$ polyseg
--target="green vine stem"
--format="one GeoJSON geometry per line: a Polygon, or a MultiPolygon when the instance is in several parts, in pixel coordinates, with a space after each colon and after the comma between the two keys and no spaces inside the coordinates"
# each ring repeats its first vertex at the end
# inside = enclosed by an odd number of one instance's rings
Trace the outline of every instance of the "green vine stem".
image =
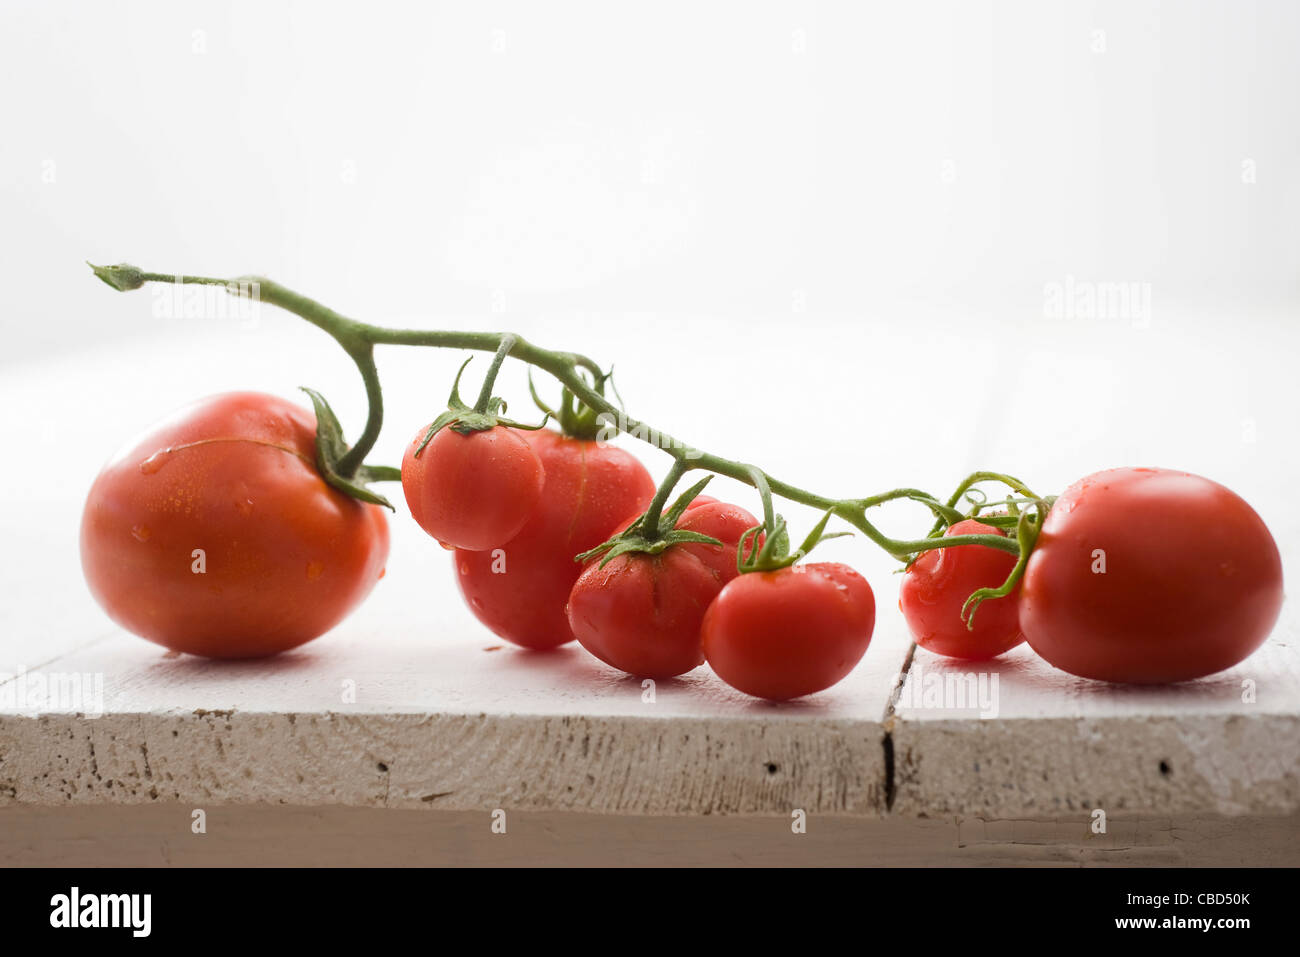
{"type": "Polygon", "coordinates": [[[975,612],[984,601],[1009,596],[1022,578],[1043,522],[1051,505],[1051,500],[1035,500],[1030,508],[1020,513],[1016,523],[1016,537],[1019,553],[1018,561],[1001,586],[980,588],[970,595],[961,609],[961,617],[969,629],[973,629],[973,620],[975,612]]]}
{"type": "Polygon", "coordinates": [[[996,472],[976,472],[964,482],[945,504],[919,489],[898,489],[865,498],[840,499],[812,492],[776,478],[757,467],[701,451],[667,433],[631,417],[605,397],[601,387],[608,377],[595,361],[578,353],[547,350],[510,333],[391,329],[354,320],[271,280],[260,277],[225,279],[144,271],[131,265],[91,266],[98,278],[119,291],[130,291],[152,282],[224,286],[232,295],[245,296],[285,309],[330,334],[352,358],[362,376],[370,407],[363,434],[338,462],[336,472],[345,477],[357,473],[379,437],[383,421],[383,399],[373,352],[376,345],[437,347],[498,353],[498,362],[508,356],[549,373],[580,402],[593,411],[606,427],[644,440],[690,468],[723,475],[761,490],[765,481],[768,493],[827,513],[844,520],[899,561],[906,562],[924,550],[970,544],[984,545],[1020,555],[1018,541],[999,534],[931,535],[918,539],[894,539],[884,534],[867,519],[867,510],[887,502],[906,499],[925,505],[935,517],[937,529],[965,517],[956,507],[963,494],[978,481],[997,480],[1026,497],[1037,499],[1020,481],[996,472]],[[584,372],[598,384],[594,388],[584,372]]]}
{"type": "Polygon", "coordinates": [[[691,466],[682,459],[675,459],[668,474],[658,488],[640,523],[640,534],[649,540],[658,537],[663,510],[670,495],[680,479],[691,466]]]}
{"type": "MultiPolygon", "coordinates": [[[[984,481],[998,481],[1023,496],[1022,501],[1033,502],[1040,501],[1039,496],[1029,490],[1022,481],[1006,474],[987,471],[977,471],[968,476],[960,483],[947,502],[947,509],[954,509],[959,501],[977,484],[984,481]]],[[[930,532],[930,536],[941,535],[944,527],[944,521],[939,517],[930,532]]],[[[982,499],[974,502],[971,517],[977,516],[986,503],[982,499]]],[[[993,516],[980,519],[987,524],[1000,524],[989,520],[993,516]]],[[[1013,511],[1017,500],[1012,499],[1007,502],[1013,511]]],[[[968,517],[960,514],[958,519],[968,517]]]]}
{"type": "Polygon", "coordinates": [[[492,362],[482,384],[479,395],[474,407],[475,413],[484,414],[488,412],[496,379],[504,360],[511,350],[516,340],[515,336],[508,334],[502,336],[492,362]]]}

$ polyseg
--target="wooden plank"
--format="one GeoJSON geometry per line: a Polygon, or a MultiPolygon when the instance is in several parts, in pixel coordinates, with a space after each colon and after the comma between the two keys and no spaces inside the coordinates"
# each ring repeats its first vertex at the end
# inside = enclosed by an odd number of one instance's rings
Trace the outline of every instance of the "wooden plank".
{"type": "Polygon", "coordinates": [[[1294,626],[1240,666],[1199,681],[1158,689],[1103,685],[1056,671],[1023,646],[994,664],[975,667],[917,651],[892,731],[897,813],[976,814],[1002,819],[1057,811],[1086,821],[1096,810],[1165,813],[1208,810],[1221,814],[1290,813],[1300,807],[1300,719],[1293,704],[1300,693],[1294,626]]]}
{"type": "Polygon", "coordinates": [[[574,646],[543,656],[458,632],[394,640],[391,632],[355,630],[267,662],[224,663],[162,657],[162,652],[124,634],[59,660],[59,671],[103,676],[105,714],[93,719],[74,712],[25,716],[8,706],[0,716],[0,793],[17,802],[56,804],[166,800],[405,807],[577,809],[658,814],[787,812],[794,807],[825,813],[874,813],[883,807],[884,762],[880,724],[899,659],[884,642],[845,682],[815,699],[783,706],[762,704],[733,691],[704,670],[656,685],[652,699],[641,682],[616,673],[574,646]],[[344,700],[345,684],[356,683],[355,703],[344,700]]]}
{"type": "Polygon", "coordinates": [[[565,812],[505,811],[505,832],[494,831],[491,811],[400,810],[336,807],[199,806],[161,802],[144,806],[0,807],[0,866],[721,866],[1297,866],[1296,818],[1116,814],[1108,834],[1094,834],[1076,819],[999,821],[905,817],[809,816],[803,833],[792,832],[792,817],[599,815],[565,812]],[[195,810],[203,811],[204,833],[194,833],[195,810]]]}

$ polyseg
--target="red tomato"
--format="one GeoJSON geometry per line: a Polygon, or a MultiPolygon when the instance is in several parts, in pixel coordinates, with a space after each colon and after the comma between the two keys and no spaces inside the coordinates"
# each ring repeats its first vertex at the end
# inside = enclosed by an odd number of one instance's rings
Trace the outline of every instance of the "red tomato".
{"type": "Polygon", "coordinates": [[[1278,617],[1283,596],[1281,560],[1276,544],[1261,518],[1236,493],[1207,479],[1184,472],[1150,468],[1118,468],[1090,475],[1066,489],[1050,510],[1028,562],[1021,589],[1020,620],[1028,643],[1050,664],[1078,676],[1125,683],[1156,684],[1187,680],[1218,672],[1243,660],[1264,642],[1278,617]]]}
{"type": "Polygon", "coordinates": [[[754,572],[740,575],[724,588],[706,612],[700,633],[707,662],[724,682],[747,694],[780,702],[829,688],[847,675],[865,654],[876,622],[874,598],[870,585],[855,570],[838,563],[797,564],[774,572],[754,572]]]}
{"type": "Polygon", "coordinates": [[[699,629],[706,610],[724,584],[720,573],[681,545],[674,545],[659,554],[623,553],[601,568],[599,559],[590,563],[574,585],[568,603],[568,622],[581,645],[603,662],[635,676],[659,679],[681,675],[704,662],[699,629]]]}
{"type": "Polygon", "coordinates": [[[503,546],[486,551],[456,550],[455,559],[458,583],[473,613],[498,636],[527,648],[548,649],[574,639],[564,610],[571,590],[583,568],[573,557],[604,542],[626,516],[646,509],[655,492],[655,485],[645,467],[626,451],[594,441],[567,438],[549,429],[524,434],[541,461],[546,475],[541,500],[521,532],[503,546]]]}
{"type": "Polygon", "coordinates": [[[328,631],[365,598],[382,575],[390,541],[382,508],[360,502],[327,485],[314,465],[315,419],[312,412],[273,395],[231,392],[202,400],[178,412],[104,467],[89,492],[81,526],[81,565],[92,594],[113,620],[128,630],[173,650],[215,658],[260,657],[293,648],[328,631]]]}
{"type": "Polygon", "coordinates": [[[402,465],[402,487],[413,518],[429,534],[443,544],[469,550],[485,550],[506,543],[522,530],[540,500],[544,481],[542,462],[519,430],[498,426],[464,435],[449,427],[442,428],[416,456],[428,428],[421,430],[407,448],[402,465]]]}
{"type": "MultiPolygon", "coordinates": [[[[706,497],[706,502],[692,501],[675,525],[676,529],[696,532],[719,540],[722,545],[694,542],[680,543],[673,547],[686,549],[717,570],[724,579],[724,584],[738,575],[737,554],[740,540],[745,532],[761,524],[750,512],[738,506],[706,497]]],[[[607,539],[625,530],[642,517],[642,512],[625,519],[613,529],[607,539]]],[[[757,548],[761,550],[766,537],[760,532],[757,538],[757,548]]],[[[755,547],[752,539],[746,552],[755,547]]]]}
{"type": "MultiPolygon", "coordinates": [[[[1025,639],[1020,628],[1017,600],[1018,588],[1004,598],[986,600],[979,605],[970,629],[960,616],[963,606],[972,593],[981,588],[1000,586],[1017,563],[1016,555],[981,545],[966,545],[924,551],[904,574],[900,589],[899,606],[917,643],[931,652],[960,659],[979,660],[992,658],[1020,644],[1025,639]]],[[[951,526],[945,534],[1003,534],[998,528],[968,518],[951,526]]]]}
{"type": "Polygon", "coordinates": [[[692,499],[688,504],[686,510],[689,511],[707,504],[717,504],[719,500],[710,496],[701,494],[692,499]]]}
{"type": "MultiPolygon", "coordinates": [[[[725,584],[737,575],[735,555],[740,536],[759,522],[744,509],[714,501],[686,511],[676,524],[679,529],[700,532],[725,542],[723,546],[692,542],[673,544],[660,553],[623,553],[602,566],[600,556],[590,561],[571,591],[567,612],[572,632],[586,649],[605,663],[635,676],[661,679],[683,674],[704,663],[699,629],[706,609],[725,584]]],[[[622,524],[626,528],[635,518],[622,524]]]]}
{"type": "MultiPolygon", "coordinates": [[[[750,529],[762,523],[749,512],[738,506],[706,497],[706,502],[693,501],[675,525],[678,529],[700,533],[719,540],[722,545],[692,542],[682,543],[673,547],[686,549],[712,568],[720,575],[724,584],[737,576],[737,551],[741,537],[750,529]]],[[[765,539],[760,531],[755,547],[752,540],[749,547],[761,549],[765,539]]],[[[633,517],[619,526],[618,531],[628,527],[637,517],[633,517]]]]}

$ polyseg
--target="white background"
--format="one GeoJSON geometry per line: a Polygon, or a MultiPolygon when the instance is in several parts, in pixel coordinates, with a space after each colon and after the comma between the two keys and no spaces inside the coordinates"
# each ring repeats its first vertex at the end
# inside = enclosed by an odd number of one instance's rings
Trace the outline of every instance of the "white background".
{"type": "Polygon", "coordinates": [[[727,323],[788,315],[800,297],[810,315],[873,316],[892,299],[946,302],[989,321],[1041,308],[1043,283],[1064,279],[1151,282],[1157,303],[1212,302],[1216,308],[1295,307],[1300,246],[1300,138],[1297,131],[1300,7],[1288,2],[794,4],[8,3],[0,21],[0,202],[10,338],[7,358],[64,347],[70,333],[113,338],[128,331],[80,272],[82,260],[131,260],[152,269],[267,274],[370,316],[487,313],[497,291],[511,313],[596,314],[615,322],[640,314],[688,314],[727,323]],[[1242,184],[1244,161],[1255,162],[1256,183],[1242,184]]]}
{"type": "MultiPolygon", "coordinates": [[[[1155,464],[1199,470],[1243,492],[1272,522],[1282,518],[1284,484],[1292,474],[1300,246],[1300,5],[1289,3],[542,4],[8,3],[0,14],[0,324],[1,417],[10,461],[0,491],[25,505],[2,519],[10,543],[63,541],[59,568],[6,564],[6,586],[25,599],[82,594],[75,558],[80,502],[95,471],[116,446],[166,412],[210,391],[253,387],[291,395],[300,383],[323,388],[355,437],[365,408],[349,362],[322,334],[268,308],[256,326],[154,318],[148,290],[121,296],[92,279],[83,259],[213,275],[266,274],[360,319],[434,327],[511,330],[615,364],[630,411],[697,444],[828,494],[861,495],[904,484],[944,491],[977,465],[1021,474],[1045,493],[1106,465],[1155,464]],[[1141,283],[1151,299],[1145,314],[1063,319],[1046,308],[1047,290],[1064,284],[1141,283]]],[[[393,349],[380,355],[391,415],[376,458],[394,462],[405,440],[438,410],[459,356],[393,349]]],[[[402,521],[398,544],[440,569],[445,558],[402,521]]],[[[515,368],[504,381],[515,411],[527,405],[515,368]]],[[[873,563],[860,539],[827,550],[873,563]]]]}

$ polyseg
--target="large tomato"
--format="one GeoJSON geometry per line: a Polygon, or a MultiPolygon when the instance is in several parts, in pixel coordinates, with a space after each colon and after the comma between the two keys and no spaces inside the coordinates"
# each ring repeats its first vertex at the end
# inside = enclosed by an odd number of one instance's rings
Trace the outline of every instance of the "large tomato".
{"type": "Polygon", "coordinates": [[[1020,621],[1028,643],[1052,665],[1079,676],[1117,682],[1156,684],[1192,679],[1225,669],[1243,660],[1265,641],[1279,614],[1283,593],[1280,554],[1264,522],[1244,500],[1222,485],[1186,472],[1152,468],[1119,468],[1092,474],[1069,487],[1050,509],[1026,568],[1020,597],[1020,621]]]}
{"type": "Polygon", "coordinates": [[[174,650],[215,658],[261,657],[295,647],[328,631],[365,598],[382,575],[390,542],[381,507],[360,502],[325,484],[314,464],[315,418],[311,411],[272,395],[244,392],[213,396],[181,410],[117,456],[99,474],[88,495],[81,527],[81,563],[90,591],[111,618],[127,630],[174,650]]]}
{"type": "Polygon", "coordinates": [[[569,594],[583,567],[574,556],[604,542],[627,516],[646,510],[656,488],[644,466],[626,451],[596,441],[565,437],[549,429],[524,434],[541,460],[545,476],[541,499],[520,533],[500,547],[484,551],[456,550],[454,557],[458,583],[473,613],[498,636],[525,647],[543,650],[574,639],[565,612],[569,594]]]}
{"type": "MultiPolygon", "coordinates": [[[[967,600],[979,588],[1001,586],[1017,563],[1016,555],[983,545],[965,545],[924,551],[907,570],[900,585],[899,606],[917,643],[922,647],[941,655],[968,660],[980,660],[995,657],[1025,640],[1019,624],[1017,597],[1019,586],[1005,597],[987,600],[980,604],[969,627],[960,615],[967,600]]],[[[999,529],[968,518],[949,527],[945,535],[982,534],[1003,534],[999,529]]]]}
{"type": "Polygon", "coordinates": [[[593,558],[574,585],[568,603],[568,621],[579,642],[597,658],[632,675],[659,679],[680,675],[704,663],[700,634],[701,623],[707,608],[725,584],[737,576],[736,550],[743,532],[759,524],[752,514],[736,506],[714,501],[686,510],[675,527],[715,537],[724,545],[690,542],[673,544],[660,553],[629,552],[618,555],[602,566],[602,557],[593,558]]]}

